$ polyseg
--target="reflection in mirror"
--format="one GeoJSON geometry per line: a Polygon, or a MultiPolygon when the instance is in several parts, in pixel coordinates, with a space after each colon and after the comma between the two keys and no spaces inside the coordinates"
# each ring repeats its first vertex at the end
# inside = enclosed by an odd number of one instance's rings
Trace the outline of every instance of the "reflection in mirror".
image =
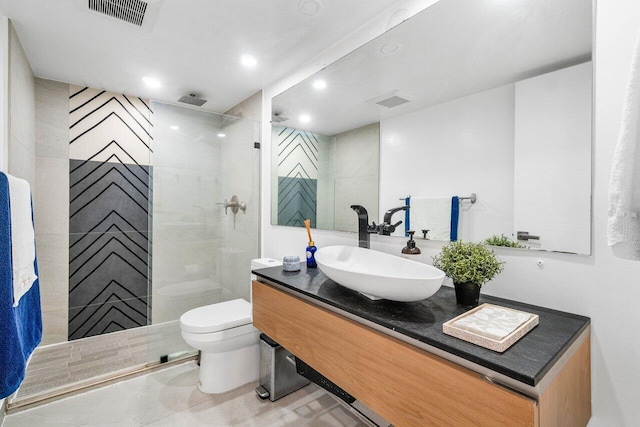
{"type": "MultiPolygon", "coordinates": [[[[340,135],[373,123],[379,126],[380,146],[379,178],[346,195],[350,197],[375,187],[378,203],[339,197],[337,190],[325,209],[317,205],[316,227],[356,231],[357,217],[348,208],[352,203],[366,206],[372,220],[381,219],[384,211],[403,203],[411,195],[410,216],[394,235],[404,236],[404,226],[417,230],[416,237],[423,237],[422,229],[428,229],[427,238],[446,241],[456,234],[459,239],[477,241],[501,235],[528,248],[590,254],[591,203],[592,7],[591,0],[519,0],[511,3],[491,0],[442,0],[271,100],[274,113],[289,119],[279,125],[321,135],[340,135]],[[453,196],[466,197],[475,192],[478,199],[474,205],[467,200],[452,205],[453,196]],[[322,90],[315,89],[313,83],[320,78],[327,84],[322,90]],[[346,222],[338,221],[338,211],[344,211],[346,222]],[[334,215],[325,221],[322,211],[334,215]],[[457,227],[451,227],[457,210],[457,227]],[[306,124],[298,121],[305,114],[306,124]]],[[[334,162],[339,158],[355,170],[351,163],[360,160],[360,152],[354,149],[346,160],[338,155],[338,140],[329,138],[333,143],[334,162]]],[[[274,174],[280,162],[274,152],[274,174]]],[[[280,223],[275,209],[271,223],[280,223]]],[[[334,176],[334,189],[343,188],[334,176]]],[[[279,193],[275,190],[273,204],[277,205],[279,193]]],[[[317,177],[326,172],[317,169],[317,177]]]]}
{"type": "Polygon", "coordinates": [[[378,201],[379,145],[379,123],[374,123],[369,125],[330,136],[283,126],[272,125],[272,141],[274,165],[272,172],[272,185],[277,186],[272,189],[272,218],[276,224],[303,227],[305,219],[309,219],[312,227],[317,228],[344,231],[358,231],[349,204],[363,204],[377,210],[378,201]]]}

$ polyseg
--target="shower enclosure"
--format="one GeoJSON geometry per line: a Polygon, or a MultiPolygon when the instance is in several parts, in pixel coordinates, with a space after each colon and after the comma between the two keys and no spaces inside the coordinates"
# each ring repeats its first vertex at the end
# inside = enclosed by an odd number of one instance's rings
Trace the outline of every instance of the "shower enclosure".
{"type": "MultiPolygon", "coordinates": [[[[34,354],[21,388],[8,405],[9,410],[51,398],[64,393],[194,354],[180,336],[179,317],[192,308],[238,298],[250,299],[250,260],[259,256],[259,230],[260,122],[91,89],[60,84],[60,96],[69,99],[68,104],[60,103],[60,116],[68,114],[70,126],[68,183],[42,169],[41,188],[61,180],[60,187],[52,188],[56,193],[69,192],[69,210],[55,219],[56,223],[70,226],[58,235],[39,236],[37,240],[43,297],[45,339],[34,354]],[[56,310],[47,310],[54,291],[56,310]]],[[[44,199],[35,201],[43,206],[52,203],[44,199]]]]}
{"type": "Polygon", "coordinates": [[[148,339],[148,363],[179,357],[191,351],[180,336],[179,317],[192,308],[238,298],[250,299],[250,260],[259,256],[259,147],[260,127],[258,122],[152,102],[154,117],[153,181],[152,214],[152,242],[150,296],[148,339]]]}

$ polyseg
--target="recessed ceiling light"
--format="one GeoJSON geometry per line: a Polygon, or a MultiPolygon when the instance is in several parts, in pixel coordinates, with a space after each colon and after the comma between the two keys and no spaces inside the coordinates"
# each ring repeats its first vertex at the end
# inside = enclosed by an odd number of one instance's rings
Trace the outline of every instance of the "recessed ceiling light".
{"type": "Polygon", "coordinates": [[[316,79],[313,84],[313,88],[317,90],[322,90],[326,88],[327,86],[327,85],[326,81],[321,79],[316,79]]]}
{"type": "Polygon", "coordinates": [[[390,42],[382,45],[379,49],[379,51],[383,54],[393,54],[397,53],[401,50],[403,45],[399,43],[390,42]]]}
{"type": "Polygon", "coordinates": [[[225,133],[219,133],[216,135],[220,138],[222,138],[226,137],[226,134],[225,133]]]}
{"type": "Polygon", "coordinates": [[[299,121],[302,123],[306,123],[310,122],[311,118],[308,114],[303,114],[299,116],[299,121]]]}
{"type": "Polygon", "coordinates": [[[171,125],[170,128],[172,130],[179,130],[179,127],[176,125],[171,125]]]}
{"type": "Polygon", "coordinates": [[[298,9],[300,13],[307,15],[315,15],[319,13],[322,9],[323,5],[321,0],[300,0],[298,3],[298,9]]]}
{"type": "Polygon", "coordinates": [[[156,89],[160,87],[161,85],[160,81],[158,79],[151,77],[146,76],[148,77],[142,77],[143,82],[149,87],[153,89],[156,89]]]}
{"type": "Polygon", "coordinates": [[[257,60],[254,56],[246,54],[241,56],[241,61],[242,65],[249,68],[254,67],[257,65],[257,60]]]}

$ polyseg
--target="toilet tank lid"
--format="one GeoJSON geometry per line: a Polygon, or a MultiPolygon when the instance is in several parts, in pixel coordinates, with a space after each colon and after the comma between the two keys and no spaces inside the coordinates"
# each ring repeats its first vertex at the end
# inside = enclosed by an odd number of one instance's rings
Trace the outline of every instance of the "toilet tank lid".
{"type": "Polygon", "coordinates": [[[282,265],[282,261],[277,260],[272,258],[260,258],[258,259],[252,259],[251,262],[251,269],[257,269],[271,267],[278,266],[282,265]]]}
{"type": "Polygon", "coordinates": [[[251,323],[251,314],[252,308],[251,304],[243,299],[238,299],[209,305],[200,307],[190,310],[183,314],[180,318],[181,329],[186,332],[199,333],[209,333],[244,325],[251,323]]]}

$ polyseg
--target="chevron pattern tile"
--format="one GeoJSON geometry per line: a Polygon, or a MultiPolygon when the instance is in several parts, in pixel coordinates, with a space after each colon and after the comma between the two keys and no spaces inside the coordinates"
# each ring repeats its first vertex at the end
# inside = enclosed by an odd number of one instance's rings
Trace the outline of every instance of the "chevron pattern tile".
{"type": "Polygon", "coordinates": [[[150,165],[152,141],[152,113],[145,100],[93,89],[71,86],[69,99],[70,115],[70,171],[69,340],[77,339],[146,325],[150,309],[150,263],[151,249],[149,238],[151,226],[150,205],[151,197],[152,169],[150,165]]]}
{"type": "Polygon", "coordinates": [[[315,133],[285,127],[277,128],[278,192],[278,225],[302,226],[305,219],[310,219],[312,228],[316,226],[317,198],[318,160],[319,141],[315,133]]]}

